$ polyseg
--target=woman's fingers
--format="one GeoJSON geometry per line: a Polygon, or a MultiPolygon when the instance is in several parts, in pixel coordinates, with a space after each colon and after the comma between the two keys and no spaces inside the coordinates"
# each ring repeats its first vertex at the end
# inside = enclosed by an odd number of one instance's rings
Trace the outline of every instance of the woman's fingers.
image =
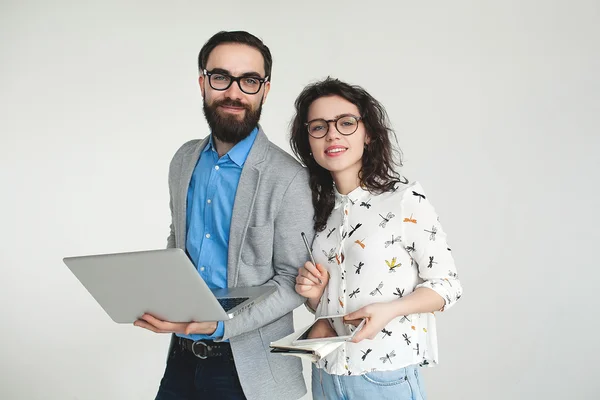
{"type": "MultiPolygon", "coordinates": [[[[319,278],[312,273],[312,272],[307,269],[303,267],[304,268],[300,268],[298,278],[300,277],[305,279],[306,280],[311,282],[316,285],[320,284],[319,279],[319,278]]],[[[298,283],[302,283],[304,282],[300,282],[297,280],[298,283]]]]}

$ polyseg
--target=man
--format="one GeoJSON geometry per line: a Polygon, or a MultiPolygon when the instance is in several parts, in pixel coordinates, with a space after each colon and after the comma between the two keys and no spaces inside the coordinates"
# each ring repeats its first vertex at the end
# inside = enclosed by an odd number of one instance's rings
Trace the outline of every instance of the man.
{"type": "Polygon", "coordinates": [[[210,137],[185,143],[175,154],[170,164],[169,182],[172,223],[167,246],[185,249],[203,278],[211,288],[246,286],[274,285],[278,291],[229,320],[217,322],[171,323],[146,315],[134,324],[155,332],[173,333],[167,364],[156,399],[297,399],[306,393],[300,359],[269,353],[269,343],[293,332],[293,310],[303,303],[303,298],[296,294],[294,288],[297,270],[309,257],[300,236],[301,230],[313,239],[313,210],[307,172],[296,160],[268,140],[258,122],[270,88],[272,59],[269,49],[256,37],[246,32],[219,32],[206,42],[199,54],[200,85],[205,115],[211,130],[210,137]],[[196,340],[208,345],[208,358],[197,358],[191,349],[196,340]]]}

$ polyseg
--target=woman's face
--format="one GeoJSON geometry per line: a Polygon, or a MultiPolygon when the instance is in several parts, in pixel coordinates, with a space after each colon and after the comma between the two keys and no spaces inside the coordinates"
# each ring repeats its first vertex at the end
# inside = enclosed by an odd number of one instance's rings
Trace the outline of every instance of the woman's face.
{"type": "Polygon", "coordinates": [[[330,171],[334,180],[339,185],[338,179],[356,179],[362,166],[362,158],[364,147],[370,140],[367,134],[363,123],[346,117],[361,117],[357,106],[343,98],[338,96],[326,96],[316,100],[309,106],[307,120],[310,124],[309,128],[315,135],[320,136],[327,130],[327,134],[320,139],[309,135],[309,142],[315,161],[322,167],[330,171]],[[351,135],[344,135],[337,130],[335,120],[339,118],[337,125],[342,132],[349,132],[356,129],[351,135]],[[332,121],[327,123],[314,123],[318,119],[332,121]]]}

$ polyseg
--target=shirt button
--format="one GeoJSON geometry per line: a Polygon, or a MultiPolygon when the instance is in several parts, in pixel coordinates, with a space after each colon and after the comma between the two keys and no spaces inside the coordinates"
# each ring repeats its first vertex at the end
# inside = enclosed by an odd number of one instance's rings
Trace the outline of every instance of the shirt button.
{"type": "Polygon", "coordinates": [[[211,199],[208,199],[207,202],[209,205],[211,203],[211,199]]]}
{"type": "Polygon", "coordinates": [[[200,268],[200,271],[204,271],[205,269],[204,265],[203,267],[200,268]]]}
{"type": "Polygon", "coordinates": [[[215,170],[219,170],[220,168],[217,164],[215,167],[215,170]]]}
{"type": "Polygon", "coordinates": [[[210,234],[207,233],[205,236],[206,238],[210,238],[210,234]]]}

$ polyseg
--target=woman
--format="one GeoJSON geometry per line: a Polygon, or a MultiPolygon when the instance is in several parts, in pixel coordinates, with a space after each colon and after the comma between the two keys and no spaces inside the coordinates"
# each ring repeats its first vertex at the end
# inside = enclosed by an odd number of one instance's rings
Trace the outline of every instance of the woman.
{"type": "MultiPolygon", "coordinates": [[[[427,195],[419,183],[406,181],[394,169],[401,161],[395,161],[387,115],[383,106],[363,89],[329,78],[305,88],[295,102],[296,112],[293,122],[290,144],[294,152],[308,168],[315,212],[314,228],[317,232],[312,248],[316,266],[309,262],[300,268],[296,281],[296,291],[307,299],[307,305],[317,316],[343,315],[354,324],[366,318],[365,326],[349,341],[313,365],[312,382],[314,399],[425,399],[424,390],[418,367],[438,364],[438,354],[434,311],[446,310],[460,299],[462,290],[445,233],[427,195]]],[[[326,319],[311,331],[312,338],[348,333],[344,323],[332,327],[326,319]]]]}

